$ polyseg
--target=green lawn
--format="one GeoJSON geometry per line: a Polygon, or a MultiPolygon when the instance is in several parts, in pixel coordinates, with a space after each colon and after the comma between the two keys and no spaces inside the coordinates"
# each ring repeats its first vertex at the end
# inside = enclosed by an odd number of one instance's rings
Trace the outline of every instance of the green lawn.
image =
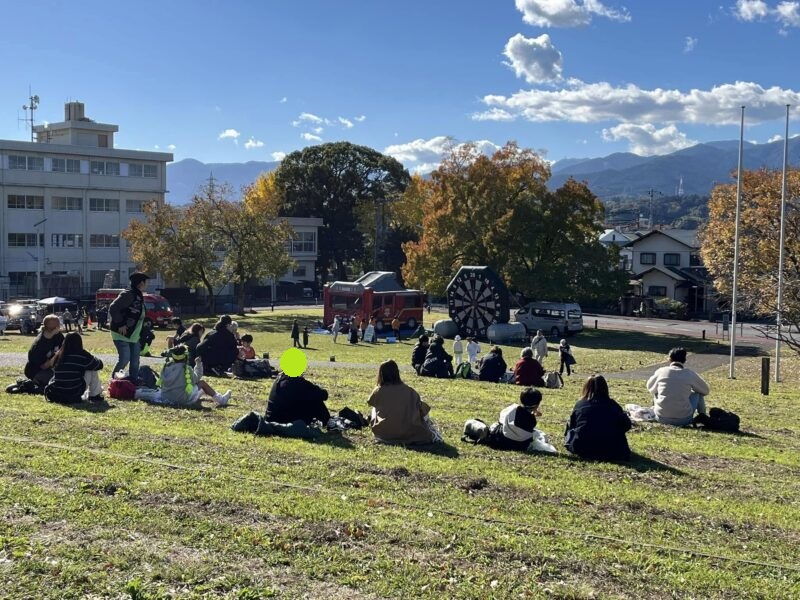
{"type": "MultiPolygon", "coordinates": [[[[50,405],[37,397],[0,395],[0,598],[165,597],[404,598],[675,598],[797,598],[800,594],[797,548],[800,541],[800,429],[797,413],[800,359],[784,359],[788,381],[774,386],[769,397],[758,395],[758,358],[742,358],[737,365],[738,380],[728,380],[726,366],[705,375],[712,385],[711,405],[718,403],[741,414],[746,434],[730,435],[638,424],[628,436],[637,457],[630,465],[583,463],[563,454],[555,456],[502,453],[460,442],[461,425],[470,416],[490,420],[519,393],[513,386],[405,377],[429,403],[448,443],[443,447],[412,450],[375,444],[367,430],[327,436],[313,443],[232,433],[227,426],[246,410],[263,410],[268,389],[265,382],[233,381],[234,403],[227,409],[174,410],[115,400],[102,412],[50,405]]],[[[673,337],[592,331],[573,339],[581,373],[637,368],[660,360],[673,337]]],[[[306,375],[331,390],[330,407],[362,409],[375,377],[371,370],[314,368],[306,375]]],[[[557,445],[582,380],[573,376],[563,390],[546,390],[540,427],[557,445]]],[[[245,330],[255,331],[257,350],[275,352],[287,348],[289,313],[239,319],[245,330]]],[[[325,337],[309,355],[336,353],[337,361],[375,362],[392,355],[407,362],[408,346],[336,347],[325,337]]],[[[612,394],[621,402],[647,402],[641,381],[611,380],[612,394]]],[[[5,367],[0,381],[4,387],[17,374],[5,367]]]]}

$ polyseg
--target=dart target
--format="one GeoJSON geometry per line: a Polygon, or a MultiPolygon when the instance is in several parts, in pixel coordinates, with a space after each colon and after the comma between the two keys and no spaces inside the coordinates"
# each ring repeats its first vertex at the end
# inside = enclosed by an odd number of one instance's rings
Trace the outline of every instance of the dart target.
{"type": "Polygon", "coordinates": [[[488,327],[493,324],[509,322],[508,292],[504,282],[487,266],[462,266],[447,288],[448,310],[450,318],[456,323],[462,336],[486,338],[488,327]]]}

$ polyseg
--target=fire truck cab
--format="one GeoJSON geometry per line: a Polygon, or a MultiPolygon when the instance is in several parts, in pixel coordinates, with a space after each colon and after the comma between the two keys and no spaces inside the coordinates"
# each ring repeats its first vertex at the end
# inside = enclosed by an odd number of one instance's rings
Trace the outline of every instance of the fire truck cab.
{"type": "MultiPolygon", "coordinates": [[[[167,299],[159,295],[145,292],[143,295],[146,314],[145,319],[149,321],[153,326],[166,327],[170,326],[173,316],[173,312],[167,299]]],[[[99,289],[96,293],[96,304],[99,308],[102,305],[109,305],[124,289],[99,289]]]]}
{"type": "Polygon", "coordinates": [[[424,294],[420,291],[407,289],[400,285],[394,272],[373,271],[365,274],[353,282],[335,282],[324,286],[323,293],[324,308],[323,325],[329,327],[337,314],[347,323],[355,315],[368,320],[373,317],[376,319],[375,327],[378,332],[390,329],[391,322],[396,316],[401,321],[401,329],[415,329],[422,322],[424,294]]]}

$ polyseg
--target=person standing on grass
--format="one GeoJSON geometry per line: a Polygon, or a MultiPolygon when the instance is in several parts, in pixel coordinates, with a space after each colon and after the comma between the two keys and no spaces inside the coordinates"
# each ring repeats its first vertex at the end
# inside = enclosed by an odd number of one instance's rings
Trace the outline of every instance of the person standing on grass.
{"type": "Polygon", "coordinates": [[[571,376],[571,367],[577,363],[572,353],[571,348],[566,339],[560,339],[559,349],[560,365],[559,374],[562,376],[565,368],[568,376],[571,376]]]}
{"type": "Polygon", "coordinates": [[[546,387],[543,378],[544,374],[544,370],[541,364],[533,358],[534,352],[531,348],[527,347],[522,350],[520,359],[516,364],[514,368],[514,383],[518,385],[542,387],[546,387]]]}
{"type": "Polygon", "coordinates": [[[143,292],[146,287],[149,277],[146,273],[136,272],[129,276],[130,284],[129,288],[121,292],[109,307],[111,336],[118,353],[118,360],[113,370],[113,375],[129,366],[129,372],[128,379],[135,383],[138,377],[140,353],[139,339],[145,318],[145,308],[143,296],[143,292]]]}
{"type": "Polygon", "coordinates": [[[303,329],[303,349],[307,348],[309,340],[309,331],[307,326],[306,325],[303,329]]]}
{"type": "Polygon", "coordinates": [[[64,324],[64,328],[66,332],[72,331],[73,316],[70,310],[67,309],[62,312],[62,319],[64,324]]]}
{"type": "Polygon", "coordinates": [[[70,332],[65,336],[63,344],[54,357],[53,364],[53,376],[43,392],[47,401],[64,404],[74,404],[82,401],[84,393],[88,392],[88,402],[103,402],[102,387],[98,373],[103,367],[102,361],[83,349],[82,338],[78,332],[70,332]]]}
{"type": "Polygon", "coordinates": [[[293,347],[301,348],[300,339],[300,331],[298,321],[294,319],[291,331],[290,336],[293,342],[293,347]]]}
{"type": "Polygon", "coordinates": [[[587,379],[582,389],[581,397],[575,406],[570,417],[565,434],[565,445],[570,452],[584,459],[605,460],[630,460],[630,450],[625,433],[631,429],[631,422],[628,416],[617,402],[610,398],[608,384],[602,375],[595,375],[587,379]]]}
{"type": "Polygon", "coordinates": [[[44,317],[41,331],[34,340],[29,350],[27,363],[24,370],[25,376],[36,383],[41,390],[48,384],[53,375],[53,363],[55,355],[64,342],[64,335],[61,331],[61,323],[58,316],[50,314],[44,317]]]}
{"type": "Polygon", "coordinates": [[[389,444],[428,444],[442,441],[441,435],[428,417],[431,408],[420,397],[418,393],[402,381],[397,363],[393,359],[381,363],[378,371],[377,384],[366,402],[372,409],[369,421],[371,430],[377,441],[389,444]]]}
{"type": "Polygon", "coordinates": [[[710,393],[709,385],[693,370],[685,368],[684,364],[686,360],[687,352],[685,348],[679,347],[670,350],[669,355],[670,365],[657,369],[647,382],[647,389],[653,395],[654,403],[654,411],[658,422],[679,427],[685,427],[693,422],[695,411],[700,415],[707,415],[704,397],[710,393]]]}
{"type": "Polygon", "coordinates": [[[399,316],[395,316],[391,322],[391,327],[393,331],[393,335],[398,342],[400,341],[400,329],[401,323],[398,317],[399,316]]]}
{"type": "Polygon", "coordinates": [[[543,360],[548,354],[547,340],[542,331],[539,329],[536,334],[531,340],[531,348],[533,352],[533,358],[543,366],[543,360]]]}
{"type": "Polygon", "coordinates": [[[331,331],[333,338],[334,343],[337,343],[338,334],[341,327],[341,320],[338,314],[334,318],[332,326],[331,331]]]}
{"type": "Polygon", "coordinates": [[[474,337],[470,337],[468,339],[467,348],[466,346],[469,361],[471,366],[473,366],[476,364],[478,355],[481,351],[481,347],[474,337]]]}
{"type": "Polygon", "coordinates": [[[462,341],[460,335],[456,335],[454,339],[453,346],[453,353],[455,361],[456,369],[463,361],[464,344],[462,341]]]}

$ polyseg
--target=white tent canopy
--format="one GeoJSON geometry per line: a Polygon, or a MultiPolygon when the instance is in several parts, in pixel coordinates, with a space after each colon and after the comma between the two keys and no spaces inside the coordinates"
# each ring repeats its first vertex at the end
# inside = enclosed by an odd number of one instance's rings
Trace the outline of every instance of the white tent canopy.
{"type": "Polygon", "coordinates": [[[61,297],[51,297],[49,298],[41,299],[36,303],[43,305],[54,305],[67,304],[74,305],[78,302],[65,298],[61,297]]]}

